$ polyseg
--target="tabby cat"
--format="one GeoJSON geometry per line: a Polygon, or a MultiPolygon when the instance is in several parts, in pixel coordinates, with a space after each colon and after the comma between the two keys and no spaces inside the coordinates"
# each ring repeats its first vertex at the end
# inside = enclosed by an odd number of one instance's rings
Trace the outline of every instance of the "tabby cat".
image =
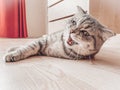
{"type": "Polygon", "coordinates": [[[25,46],[20,47],[16,48],[12,48],[5,56],[4,58],[6,62],[13,62],[17,61],[22,60],[31,56],[36,55],[42,55],[56,57],[70,59],[84,59],[93,58],[96,53],[98,53],[101,47],[106,40],[110,37],[114,36],[115,34],[107,28],[99,23],[98,21],[84,11],[81,7],[77,6],[78,12],[71,18],[67,22],[65,30],[60,31],[49,35],[45,35],[39,38],[33,42],[25,46]]]}

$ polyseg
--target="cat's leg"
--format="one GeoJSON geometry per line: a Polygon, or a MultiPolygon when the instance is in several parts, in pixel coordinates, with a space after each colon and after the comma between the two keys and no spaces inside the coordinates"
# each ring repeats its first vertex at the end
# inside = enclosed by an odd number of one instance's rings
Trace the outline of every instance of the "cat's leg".
{"type": "Polygon", "coordinates": [[[13,62],[21,60],[33,55],[36,55],[38,52],[40,48],[39,42],[38,41],[36,42],[32,42],[32,43],[25,46],[20,47],[13,50],[7,53],[4,57],[5,61],[8,62],[13,62]]]}
{"type": "Polygon", "coordinates": [[[11,47],[13,48],[9,48],[7,51],[7,52],[11,52],[14,51],[20,47],[11,47]]]}

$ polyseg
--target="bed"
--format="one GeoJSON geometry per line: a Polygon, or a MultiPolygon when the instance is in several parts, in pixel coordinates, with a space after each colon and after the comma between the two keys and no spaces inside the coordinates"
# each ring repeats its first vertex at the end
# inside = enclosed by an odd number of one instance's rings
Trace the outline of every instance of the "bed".
{"type": "Polygon", "coordinates": [[[5,39],[1,38],[0,41],[0,90],[120,90],[120,35],[116,35],[116,36],[111,38],[105,42],[105,43],[102,47],[99,53],[95,56],[96,60],[92,63],[88,60],[71,60],[56,58],[44,56],[36,56],[17,62],[11,63],[7,63],[3,60],[3,56],[8,48],[15,46],[18,46],[23,45],[34,40],[35,39],[5,39]]]}

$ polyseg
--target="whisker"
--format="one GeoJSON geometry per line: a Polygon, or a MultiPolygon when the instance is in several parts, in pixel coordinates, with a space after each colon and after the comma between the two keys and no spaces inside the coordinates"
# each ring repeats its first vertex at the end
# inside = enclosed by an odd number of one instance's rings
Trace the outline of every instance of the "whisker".
{"type": "Polygon", "coordinates": [[[79,52],[80,52],[78,48],[77,57],[77,61],[79,58],[79,52]]]}
{"type": "Polygon", "coordinates": [[[71,57],[71,55],[72,51],[71,50],[68,56],[71,57]]]}
{"type": "Polygon", "coordinates": [[[91,64],[95,64],[94,61],[95,60],[94,57],[92,59],[91,56],[89,56],[89,59],[91,64]]]}

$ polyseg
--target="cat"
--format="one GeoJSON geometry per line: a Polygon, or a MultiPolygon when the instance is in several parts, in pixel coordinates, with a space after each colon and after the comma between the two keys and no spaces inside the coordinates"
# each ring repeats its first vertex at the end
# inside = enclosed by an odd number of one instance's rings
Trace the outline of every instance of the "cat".
{"type": "Polygon", "coordinates": [[[61,58],[78,60],[81,59],[85,59],[94,58],[94,57],[99,51],[104,42],[109,38],[115,35],[115,33],[107,28],[101,24],[94,18],[86,12],[79,6],[77,6],[77,10],[78,12],[71,18],[67,21],[66,25],[65,30],[62,30],[49,35],[44,35],[41,37],[32,42],[27,45],[16,48],[12,48],[5,56],[4,58],[6,62],[13,62],[17,61],[22,60],[31,56],[36,55],[42,55],[56,57],[61,58]]]}

